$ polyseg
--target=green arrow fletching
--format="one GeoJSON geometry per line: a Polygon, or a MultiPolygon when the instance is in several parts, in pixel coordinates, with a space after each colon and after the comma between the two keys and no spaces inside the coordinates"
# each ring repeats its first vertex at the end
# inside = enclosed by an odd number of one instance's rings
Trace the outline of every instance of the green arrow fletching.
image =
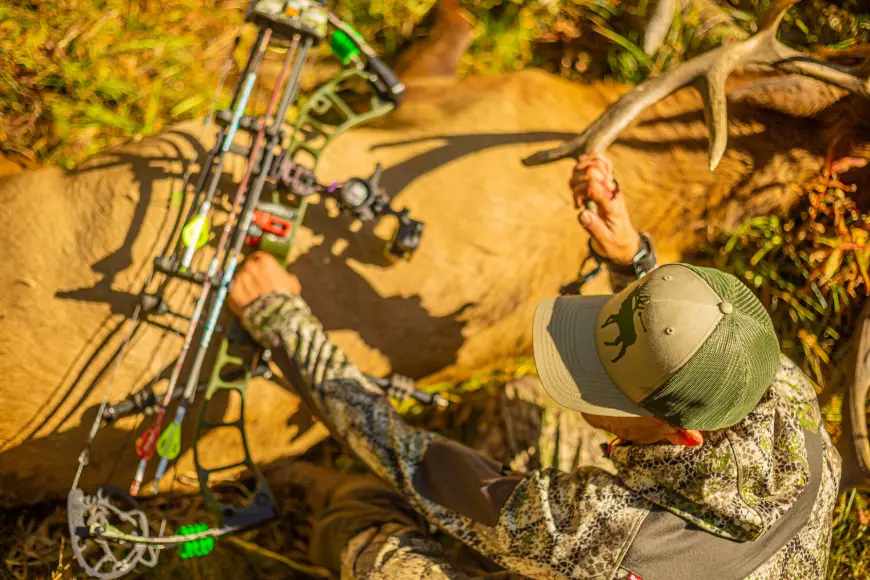
{"type": "Polygon", "coordinates": [[[181,441],[181,428],[179,423],[172,421],[167,427],[158,439],[157,446],[157,451],[160,456],[169,460],[174,460],[178,455],[180,451],[181,441]]]}
{"type": "Polygon", "coordinates": [[[204,216],[198,216],[185,225],[182,231],[182,240],[185,247],[198,249],[204,246],[208,240],[209,230],[208,225],[204,216]]]}

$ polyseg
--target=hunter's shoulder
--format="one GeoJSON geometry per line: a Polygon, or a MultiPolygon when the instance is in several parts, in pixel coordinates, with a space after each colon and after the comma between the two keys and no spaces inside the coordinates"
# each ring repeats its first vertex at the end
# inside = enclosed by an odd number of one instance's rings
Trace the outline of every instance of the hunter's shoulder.
{"type": "Polygon", "coordinates": [[[516,571],[530,576],[541,572],[537,564],[527,568],[526,563],[537,561],[544,555],[546,560],[554,563],[558,577],[571,578],[583,572],[584,577],[600,577],[601,570],[614,570],[631,543],[639,527],[648,514],[651,506],[640,493],[629,488],[616,476],[596,467],[583,467],[569,473],[553,468],[543,468],[527,473],[516,487],[501,511],[499,522],[499,534],[525,555],[534,556],[527,560],[517,561],[516,571]]]}
{"type": "Polygon", "coordinates": [[[806,396],[814,399],[816,392],[810,379],[794,361],[784,354],[780,353],[778,363],[778,367],[773,380],[773,385],[782,391],[789,392],[793,392],[797,395],[806,396]]]}
{"type": "Polygon", "coordinates": [[[776,389],[791,409],[798,414],[804,428],[816,430],[822,426],[821,415],[818,403],[817,392],[812,381],[801,369],[796,363],[784,354],[780,354],[779,361],[779,366],[774,378],[772,387],[776,389]]]}

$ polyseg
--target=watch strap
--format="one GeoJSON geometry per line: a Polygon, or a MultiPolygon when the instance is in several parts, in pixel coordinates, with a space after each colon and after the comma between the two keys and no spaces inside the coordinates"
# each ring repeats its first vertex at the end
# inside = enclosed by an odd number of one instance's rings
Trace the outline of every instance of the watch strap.
{"type": "Polygon", "coordinates": [[[589,241],[589,252],[599,264],[606,264],[609,270],[613,273],[625,276],[632,276],[639,278],[656,268],[657,262],[655,251],[651,239],[647,233],[642,232],[639,234],[640,242],[640,246],[630,265],[617,265],[608,259],[603,257],[594,250],[591,238],[589,241]]]}

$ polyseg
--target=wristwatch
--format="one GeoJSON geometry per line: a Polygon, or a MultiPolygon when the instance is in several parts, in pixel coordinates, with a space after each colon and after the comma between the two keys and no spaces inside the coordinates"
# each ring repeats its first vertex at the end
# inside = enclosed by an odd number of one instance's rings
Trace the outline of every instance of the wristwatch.
{"type": "Polygon", "coordinates": [[[639,233],[640,241],[640,248],[632,260],[631,265],[617,265],[608,259],[601,256],[594,250],[591,238],[589,241],[589,252],[599,264],[606,264],[612,273],[624,276],[634,276],[639,278],[651,271],[656,267],[657,261],[656,255],[649,235],[644,232],[639,233]]]}
{"type": "Polygon", "coordinates": [[[576,280],[560,288],[560,295],[579,295],[583,286],[597,276],[602,270],[602,266],[606,265],[611,273],[624,278],[639,278],[656,268],[657,260],[651,240],[648,234],[642,232],[639,234],[640,240],[640,247],[630,265],[617,265],[608,259],[601,256],[594,250],[591,238],[588,243],[589,253],[581,266],[580,271],[576,280]],[[585,273],[586,263],[592,260],[595,264],[591,270],[585,273]]]}

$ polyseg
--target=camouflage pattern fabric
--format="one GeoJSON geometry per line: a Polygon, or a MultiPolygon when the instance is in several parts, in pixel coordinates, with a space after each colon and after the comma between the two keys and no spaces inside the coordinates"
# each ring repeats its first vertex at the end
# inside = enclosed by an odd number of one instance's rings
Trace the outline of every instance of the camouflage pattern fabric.
{"type": "MultiPolygon", "coordinates": [[[[431,443],[441,436],[406,425],[389,402],[340,351],[329,343],[324,330],[300,297],[281,292],[259,298],[246,310],[242,323],[262,345],[282,350],[294,360],[304,384],[296,384],[337,438],[397,494],[396,511],[409,509],[509,572],[531,578],[611,579],[629,577],[620,567],[621,560],[653,504],[661,505],[713,533],[744,540],[757,537],[790,507],[806,483],[806,459],[800,428],[819,432],[825,443],[825,475],[810,524],[751,577],[755,579],[790,578],[823,579],[830,539],[830,524],[839,473],[839,458],[822,427],[813,388],[792,362],[784,357],[773,386],[754,412],[734,427],[708,434],[709,443],[698,449],[661,445],[616,447],[611,455],[621,477],[562,455],[552,443],[549,453],[538,448],[527,454],[523,468],[523,477],[502,507],[496,526],[486,526],[427,499],[415,489],[412,480],[431,443]]],[[[372,524],[345,540],[340,554],[342,577],[381,578],[466,578],[429,537],[426,528],[405,517],[384,515],[380,524],[372,524]]],[[[542,416],[542,433],[560,424],[542,416]]]]}

